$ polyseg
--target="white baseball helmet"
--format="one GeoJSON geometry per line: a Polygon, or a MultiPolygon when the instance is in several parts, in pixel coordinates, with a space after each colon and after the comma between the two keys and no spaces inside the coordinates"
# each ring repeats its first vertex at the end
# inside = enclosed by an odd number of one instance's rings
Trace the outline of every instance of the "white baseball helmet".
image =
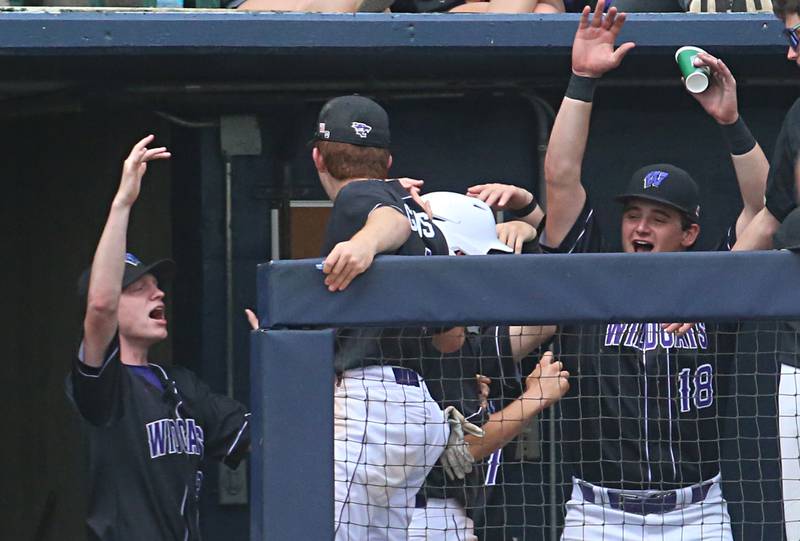
{"type": "Polygon", "coordinates": [[[434,192],[422,195],[422,199],[430,204],[434,222],[444,235],[449,247],[451,254],[460,251],[468,255],[484,255],[493,250],[511,253],[513,249],[500,242],[495,229],[496,224],[493,212],[489,206],[479,199],[452,192],[434,192]]]}

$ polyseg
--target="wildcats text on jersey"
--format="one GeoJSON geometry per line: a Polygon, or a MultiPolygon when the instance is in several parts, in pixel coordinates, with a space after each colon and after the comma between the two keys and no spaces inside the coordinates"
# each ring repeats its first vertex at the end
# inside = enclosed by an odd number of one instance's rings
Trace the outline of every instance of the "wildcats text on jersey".
{"type": "Polygon", "coordinates": [[[604,342],[604,346],[625,346],[644,351],[654,350],[659,347],[666,349],[683,349],[692,350],[708,348],[708,340],[705,323],[698,323],[683,335],[679,337],[672,333],[668,333],[663,330],[660,323],[616,323],[607,325],[604,342]]]}
{"type": "Polygon", "coordinates": [[[196,424],[195,419],[171,419],[167,418],[151,422],[146,425],[151,459],[170,454],[186,454],[203,456],[204,435],[202,427],[196,424]]]}

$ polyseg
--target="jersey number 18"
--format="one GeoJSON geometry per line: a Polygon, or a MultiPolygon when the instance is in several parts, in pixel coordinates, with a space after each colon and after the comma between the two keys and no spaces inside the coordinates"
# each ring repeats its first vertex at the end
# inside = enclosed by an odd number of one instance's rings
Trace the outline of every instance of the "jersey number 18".
{"type": "Polygon", "coordinates": [[[704,364],[697,367],[692,376],[692,368],[685,368],[681,370],[678,376],[678,387],[680,402],[680,412],[689,412],[693,403],[696,409],[706,408],[712,405],[714,400],[713,377],[713,367],[709,364],[704,364]]]}

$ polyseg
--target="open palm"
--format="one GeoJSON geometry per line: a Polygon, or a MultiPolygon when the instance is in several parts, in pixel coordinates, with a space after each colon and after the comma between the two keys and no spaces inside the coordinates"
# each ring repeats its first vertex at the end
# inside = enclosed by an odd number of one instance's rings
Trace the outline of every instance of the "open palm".
{"type": "Polygon", "coordinates": [[[605,0],[599,0],[594,13],[590,20],[590,7],[585,7],[581,15],[579,27],[574,40],[572,52],[572,69],[575,74],[586,77],[597,78],[618,66],[624,57],[636,44],[629,42],[625,43],[615,50],[614,44],[625,22],[626,13],[617,13],[616,8],[612,7],[606,15],[603,14],[605,0]]]}

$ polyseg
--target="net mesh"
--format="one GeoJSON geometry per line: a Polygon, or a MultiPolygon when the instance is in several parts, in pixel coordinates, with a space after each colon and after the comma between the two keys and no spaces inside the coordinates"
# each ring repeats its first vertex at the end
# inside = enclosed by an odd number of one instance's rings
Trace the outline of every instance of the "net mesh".
{"type": "Polygon", "coordinates": [[[666,331],[660,323],[535,326],[462,326],[450,328],[346,329],[338,331],[335,407],[335,519],[337,539],[387,538],[520,540],[527,539],[626,539],[781,539],[785,528],[790,538],[800,538],[800,441],[798,431],[797,325],[790,322],[755,321],[694,324],[682,337],[666,331]],[[474,464],[469,472],[460,471],[452,435],[462,427],[474,464]],[[465,425],[444,412],[455,407],[468,422],[484,429],[483,439],[471,435],[465,425]],[[568,370],[568,391],[558,373],[568,370]]]}

